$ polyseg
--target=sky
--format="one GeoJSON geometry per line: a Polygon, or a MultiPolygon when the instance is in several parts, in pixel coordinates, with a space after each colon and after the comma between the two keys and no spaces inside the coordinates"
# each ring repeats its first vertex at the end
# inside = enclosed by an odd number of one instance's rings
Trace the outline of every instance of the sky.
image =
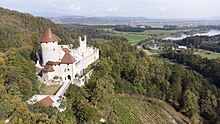
{"type": "Polygon", "coordinates": [[[50,17],[61,16],[71,15],[90,16],[116,16],[135,17],[139,16],[149,18],[168,18],[191,19],[211,17],[215,17],[220,16],[220,0],[0,0],[0,6],[6,8],[32,14],[36,16],[50,17]]]}

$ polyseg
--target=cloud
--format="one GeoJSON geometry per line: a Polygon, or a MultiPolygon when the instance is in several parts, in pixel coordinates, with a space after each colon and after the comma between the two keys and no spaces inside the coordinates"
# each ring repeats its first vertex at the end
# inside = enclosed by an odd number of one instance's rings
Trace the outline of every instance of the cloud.
{"type": "Polygon", "coordinates": [[[107,8],[107,11],[110,12],[118,11],[118,8],[113,6],[109,6],[111,7],[107,8]]]}
{"type": "Polygon", "coordinates": [[[126,8],[124,8],[123,11],[126,12],[129,10],[126,8]]]}
{"type": "Polygon", "coordinates": [[[161,13],[162,12],[166,11],[166,10],[162,5],[160,8],[161,13]]]}
{"type": "Polygon", "coordinates": [[[102,9],[98,7],[96,8],[95,8],[90,9],[94,12],[101,10],[102,9]]]}
{"type": "Polygon", "coordinates": [[[73,11],[80,11],[81,9],[81,7],[79,6],[74,5],[76,4],[71,4],[68,6],[68,10],[69,9],[73,11]]]}

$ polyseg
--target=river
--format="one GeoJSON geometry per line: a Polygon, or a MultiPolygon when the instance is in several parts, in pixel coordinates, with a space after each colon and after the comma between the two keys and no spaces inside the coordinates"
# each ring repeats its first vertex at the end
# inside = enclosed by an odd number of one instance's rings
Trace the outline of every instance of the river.
{"type": "Polygon", "coordinates": [[[220,30],[211,30],[205,33],[197,33],[193,35],[188,35],[182,34],[181,36],[177,37],[166,37],[162,39],[165,40],[181,40],[188,37],[195,36],[212,36],[220,34],[220,30]]]}

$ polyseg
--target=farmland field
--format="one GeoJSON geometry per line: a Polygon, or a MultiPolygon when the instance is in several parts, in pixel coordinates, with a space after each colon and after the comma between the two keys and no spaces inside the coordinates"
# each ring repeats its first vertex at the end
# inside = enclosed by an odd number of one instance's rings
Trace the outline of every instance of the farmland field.
{"type": "Polygon", "coordinates": [[[112,35],[119,36],[121,36],[127,38],[129,42],[133,44],[137,44],[139,41],[151,38],[151,36],[142,34],[138,34],[137,32],[122,32],[114,31],[113,30],[112,35]]]}
{"type": "Polygon", "coordinates": [[[115,118],[115,122],[118,124],[172,124],[177,122],[175,120],[178,120],[179,123],[181,119],[180,118],[176,119],[177,118],[174,119],[171,114],[166,111],[168,110],[163,109],[160,104],[144,100],[145,99],[139,99],[131,97],[117,97],[113,99],[112,98],[111,103],[113,107],[113,114],[115,118]]]}
{"type": "MultiPolygon", "coordinates": [[[[178,34],[182,32],[181,30],[146,30],[143,32],[126,32],[116,31],[111,28],[105,28],[102,30],[108,31],[108,34],[117,36],[121,36],[127,38],[130,43],[133,44],[137,44],[139,41],[153,38],[154,37],[161,37],[170,36],[178,34]]],[[[186,31],[188,30],[183,30],[186,31]]]]}
{"type": "Polygon", "coordinates": [[[197,54],[203,57],[203,58],[214,59],[219,58],[220,57],[220,53],[208,51],[206,50],[199,49],[197,52],[194,53],[197,54]]]}

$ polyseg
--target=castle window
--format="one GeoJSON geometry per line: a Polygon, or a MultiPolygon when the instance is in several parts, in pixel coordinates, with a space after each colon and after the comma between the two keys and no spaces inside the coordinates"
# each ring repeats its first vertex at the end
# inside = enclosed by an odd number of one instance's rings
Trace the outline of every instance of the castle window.
{"type": "Polygon", "coordinates": [[[53,43],[54,43],[54,42],[53,41],[53,43]]]}
{"type": "Polygon", "coordinates": [[[67,69],[68,71],[70,70],[68,69],[67,69]]]}
{"type": "Polygon", "coordinates": [[[53,51],[55,51],[55,48],[53,48],[53,51]]]}
{"type": "Polygon", "coordinates": [[[47,45],[47,42],[46,43],[47,45]]]}
{"type": "Polygon", "coordinates": [[[68,63],[67,65],[69,65],[68,63]]]}

